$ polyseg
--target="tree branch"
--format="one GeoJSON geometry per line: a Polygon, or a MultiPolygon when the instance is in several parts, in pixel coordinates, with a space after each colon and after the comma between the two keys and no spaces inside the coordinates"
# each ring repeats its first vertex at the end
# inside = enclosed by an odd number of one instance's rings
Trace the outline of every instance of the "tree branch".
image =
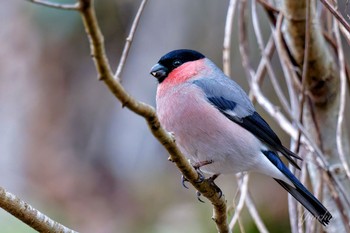
{"type": "Polygon", "coordinates": [[[0,207],[2,208],[29,226],[36,230],[40,232],[53,232],[72,233],[76,233],[76,232],[56,222],[34,208],[14,195],[8,192],[4,189],[0,187],[0,207]]]}
{"type": "Polygon", "coordinates": [[[142,0],[142,1],[137,12],[130,30],[129,34],[126,39],[126,41],[117,69],[115,74],[113,78],[120,82],[121,78],[121,74],[126,61],[134,36],[137,27],[142,13],[147,2],[147,0],[142,0]]]}
{"type": "MultiPolygon", "coordinates": [[[[310,6],[310,0],[306,0],[306,10],[305,19],[306,23],[305,24],[305,32],[304,59],[302,69],[301,93],[301,99],[299,103],[299,107],[298,111],[299,111],[298,121],[302,124],[303,122],[303,118],[305,98],[306,94],[305,93],[307,76],[308,74],[309,61],[310,45],[310,26],[311,22],[310,11],[311,7],[310,6]]],[[[302,130],[298,129],[298,136],[296,144],[296,152],[298,153],[300,149],[301,131],[302,130]]]]}
{"type": "Polygon", "coordinates": [[[347,86],[346,71],[345,64],[344,53],[341,41],[341,39],[338,26],[340,27],[340,23],[339,22],[335,24],[335,29],[334,31],[338,46],[338,56],[340,68],[340,105],[339,109],[337,127],[336,138],[336,142],[340,160],[345,171],[345,173],[348,179],[350,179],[350,170],[347,158],[346,158],[344,145],[343,141],[344,135],[344,128],[346,127],[344,123],[345,111],[347,86]]]}
{"type": "Polygon", "coordinates": [[[254,220],[255,223],[260,233],[267,233],[269,232],[266,227],[261,218],[259,215],[258,211],[257,211],[253,201],[249,192],[248,191],[246,198],[245,197],[245,202],[249,212],[254,220]]]}
{"type": "Polygon", "coordinates": [[[36,4],[45,6],[47,7],[60,9],[67,10],[75,10],[75,11],[79,9],[79,3],[71,4],[60,4],[47,1],[43,0],[26,0],[28,1],[36,4]]]}
{"type": "Polygon", "coordinates": [[[235,212],[231,220],[229,225],[230,229],[233,229],[235,224],[239,218],[242,210],[243,210],[244,205],[247,195],[248,191],[248,187],[249,175],[247,174],[241,174],[237,176],[241,176],[241,179],[238,179],[238,186],[240,190],[241,193],[240,198],[237,205],[235,205],[235,212]]]}
{"type": "Polygon", "coordinates": [[[223,70],[226,75],[230,77],[231,65],[231,58],[230,54],[231,50],[231,40],[233,24],[234,14],[237,4],[237,0],[230,0],[227,13],[225,25],[225,32],[223,46],[223,70]]]}
{"type": "Polygon", "coordinates": [[[323,4],[332,14],[338,21],[340,23],[344,26],[346,30],[350,33],[350,26],[341,14],[326,0],[320,0],[323,4]]]}
{"type": "Polygon", "coordinates": [[[262,33],[260,27],[259,21],[257,16],[256,5],[255,1],[253,1],[252,4],[252,22],[255,33],[257,40],[258,45],[260,49],[263,61],[264,59],[265,61],[265,65],[267,69],[271,82],[279,100],[283,107],[285,111],[289,113],[291,116],[291,111],[290,107],[281,87],[280,86],[273,69],[267,54],[264,53],[264,43],[262,33]]]}

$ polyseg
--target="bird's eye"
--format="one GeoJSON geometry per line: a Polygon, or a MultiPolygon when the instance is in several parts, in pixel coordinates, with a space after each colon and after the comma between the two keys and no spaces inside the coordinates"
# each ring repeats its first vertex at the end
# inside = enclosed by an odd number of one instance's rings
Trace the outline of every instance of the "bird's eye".
{"type": "Polygon", "coordinates": [[[178,67],[183,63],[179,60],[174,60],[172,64],[174,67],[178,67]]]}

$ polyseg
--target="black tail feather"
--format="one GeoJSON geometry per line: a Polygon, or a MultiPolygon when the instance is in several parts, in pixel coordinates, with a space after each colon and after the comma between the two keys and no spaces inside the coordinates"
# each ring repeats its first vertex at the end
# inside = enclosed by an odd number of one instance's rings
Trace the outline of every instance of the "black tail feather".
{"type": "Polygon", "coordinates": [[[291,180],[295,186],[296,188],[293,187],[281,180],[275,179],[282,187],[286,190],[298,201],[323,225],[325,226],[330,223],[328,222],[331,220],[332,216],[328,210],[299,182],[296,183],[291,180]]]}
{"type": "Polygon", "coordinates": [[[298,201],[314,216],[316,217],[319,222],[325,226],[328,224],[332,217],[332,216],[329,212],[316,197],[313,196],[304,186],[291,172],[274,152],[270,151],[262,151],[265,155],[276,167],[279,170],[283,173],[294,186],[294,187],[286,182],[279,179],[274,179],[286,190],[298,201]]]}

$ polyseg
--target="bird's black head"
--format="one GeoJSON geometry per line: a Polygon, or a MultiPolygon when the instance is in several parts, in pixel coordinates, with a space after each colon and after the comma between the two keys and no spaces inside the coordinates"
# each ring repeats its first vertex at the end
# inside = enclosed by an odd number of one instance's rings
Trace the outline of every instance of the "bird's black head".
{"type": "Polygon", "coordinates": [[[178,50],[174,50],[168,53],[161,57],[157,64],[153,66],[150,72],[154,77],[158,79],[159,83],[161,83],[168,75],[171,71],[185,63],[191,61],[193,61],[201,59],[205,57],[204,55],[196,51],[187,49],[180,49],[178,50]]]}

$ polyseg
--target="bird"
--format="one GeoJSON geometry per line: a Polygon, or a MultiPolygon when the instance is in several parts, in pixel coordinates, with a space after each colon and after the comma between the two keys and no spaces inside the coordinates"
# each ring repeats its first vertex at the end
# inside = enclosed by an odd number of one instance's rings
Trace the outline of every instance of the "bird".
{"type": "Polygon", "coordinates": [[[156,99],[156,110],[160,123],[165,130],[172,133],[181,152],[194,164],[201,164],[200,171],[215,176],[222,174],[245,172],[257,172],[272,177],[313,215],[322,225],[326,226],[332,218],[331,214],[323,205],[292,173],[282,161],[279,155],[283,155],[295,168],[300,169],[294,159],[302,159],[297,155],[283,146],[279,138],[264,119],[258,114],[246,93],[236,82],[224,74],[221,69],[208,58],[201,53],[191,49],[178,49],[164,54],[151,69],[150,74],[158,80],[156,99]]]}

